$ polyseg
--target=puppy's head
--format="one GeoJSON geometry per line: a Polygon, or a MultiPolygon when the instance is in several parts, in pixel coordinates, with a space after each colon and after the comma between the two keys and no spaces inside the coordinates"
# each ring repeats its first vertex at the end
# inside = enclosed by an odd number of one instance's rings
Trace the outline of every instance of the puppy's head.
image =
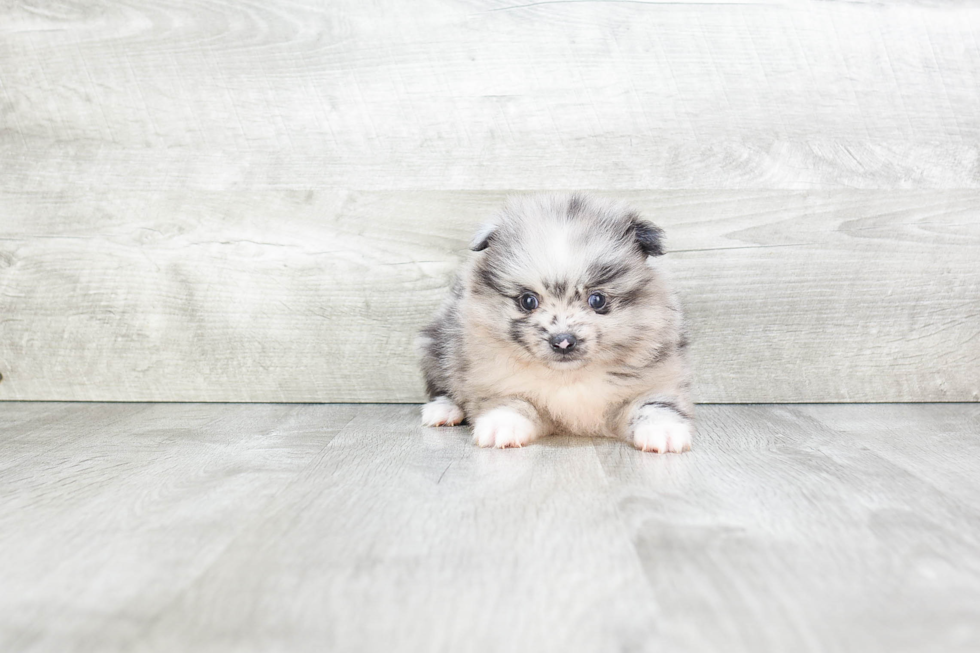
{"type": "Polygon", "coordinates": [[[477,252],[466,289],[472,304],[471,317],[485,327],[480,331],[513,348],[519,358],[536,360],[554,369],[571,370],[595,363],[624,362],[647,348],[668,321],[669,298],[646,259],[662,254],[661,230],[624,205],[577,195],[544,195],[512,198],[497,219],[478,232],[470,248],[477,252]]]}

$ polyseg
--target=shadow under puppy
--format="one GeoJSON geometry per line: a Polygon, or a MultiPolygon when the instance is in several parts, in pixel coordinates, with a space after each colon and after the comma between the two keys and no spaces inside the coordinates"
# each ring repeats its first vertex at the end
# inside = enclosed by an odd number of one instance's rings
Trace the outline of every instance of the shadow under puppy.
{"type": "Polygon", "coordinates": [[[656,257],[662,254],[662,231],[625,205],[580,194],[512,197],[493,223],[481,228],[470,246],[474,253],[464,265],[433,323],[422,331],[419,340],[429,402],[421,409],[424,426],[455,425],[468,418],[473,425],[473,441],[481,447],[519,447],[553,432],[621,438],[646,451],[681,453],[691,447],[693,407],[685,351],[687,345],[678,301],[658,270],[656,257]]]}

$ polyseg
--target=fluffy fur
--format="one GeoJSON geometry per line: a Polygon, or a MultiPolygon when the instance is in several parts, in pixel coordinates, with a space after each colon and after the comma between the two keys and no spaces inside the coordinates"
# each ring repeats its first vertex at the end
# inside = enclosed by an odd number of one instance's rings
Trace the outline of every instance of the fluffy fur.
{"type": "Polygon", "coordinates": [[[678,300],[666,285],[655,258],[663,253],[661,230],[624,205],[579,194],[512,197],[495,221],[479,230],[470,248],[475,252],[466,262],[436,318],[420,335],[422,366],[430,402],[423,407],[423,425],[455,425],[466,419],[472,423],[474,443],[486,447],[518,447],[555,432],[622,438],[645,451],[680,453],[691,448],[693,410],[685,355],[686,343],[678,300]]]}

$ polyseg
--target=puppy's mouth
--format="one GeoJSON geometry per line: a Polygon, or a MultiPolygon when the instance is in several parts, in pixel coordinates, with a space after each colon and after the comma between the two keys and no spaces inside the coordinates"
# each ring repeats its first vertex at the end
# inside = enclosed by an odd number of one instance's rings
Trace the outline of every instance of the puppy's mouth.
{"type": "Polygon", "coordinates": [[[576,356],[566,356],[562,357],[550,356],[544,361],[547,366],[552,369],[562,371],[568,371],[578,369],[586,365],[588,361],[584,356],[578,355],[576,356]]]}

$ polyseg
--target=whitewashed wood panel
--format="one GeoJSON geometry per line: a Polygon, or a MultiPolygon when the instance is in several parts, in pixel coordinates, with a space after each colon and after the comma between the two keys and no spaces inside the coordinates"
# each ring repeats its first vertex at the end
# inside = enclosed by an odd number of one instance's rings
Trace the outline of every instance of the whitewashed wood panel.
{"type": "Polygon", "coordinates": [[[5,188],[51,190],[69,186],[101,193],[115,188],[302,189],[327,185],[372,189],[617,188],[978,188],[980,179],[980,6],[967,2],[779,2],[773,3],[629,2],[386,1],[155,2],[106,0],[37,3],[20,0],[0,5],[0,182],[5,188]]]}
{"type": "Polygon", "coordinates": [[[672,256],[692,319],[702,401],[977,400],[976,211],[980,166],[980,8],[970,3],[899,2],[670,3],[449,1],[393,2],[85,2],[35,3],[20,0],[0,5],[0,374],[0,398],[140,400],[409,401],[421,398],[409,342],[443,292],[470,229],[511,190],[594,189],[634,199],[669,228],[672,256]]]}
{"type": "Polygon", "coordinates": [[[162,651],[560,652],[661,651],[756,653],[797,651],[971,653],[980,648],[980,419],[979,405],[702,406],[692,453],[657,456],[612,440],[552,437],[518,450],[485,450],[469,443],[469,428],[421,428],[415,406],[4,403],[0,404],[0,589],[0,650],[21,652],[162,651]]]}
{"type": "Polygon", "coordinates": [[[980,518],[976,477],[972,476],[951,493],[953,483],[934,484],[935,472],[946,464],[975,475],[980,413],[975,405],[891,405],[751,406],[712,406],[699,409],[700,458],[655,460],[635,456],[626,448],[596,447],[609,481],[611,499],[616,502],[655,594],[671,606],[658,628],[662,637],[684,651],[908,651],[971,651],[980,643],[980,631],[968,605],[976,600],[980,566],[974,559],[980,518]],[[873,442],[891,449],[920,453],[899,459],[886,455],[873,442]]]}
{"type": "MultiPolygon", "coordinates": [[[[422,396],[412,339],[443,297],[473,228],[500,206],[503,192],[117,192],[94,207],[84,191],[62,194],[0,193],[0,212],[7,217],[0,231],[1,399],[269,401],[418,401],[422,396]]],[[[980,191],[884,191],[677,191],[618,193],[666,228],[670,253],[665,257],[691,321],[697,397],[706,402],[976,400],[980,397],[980,263],[980,191]]]]}

